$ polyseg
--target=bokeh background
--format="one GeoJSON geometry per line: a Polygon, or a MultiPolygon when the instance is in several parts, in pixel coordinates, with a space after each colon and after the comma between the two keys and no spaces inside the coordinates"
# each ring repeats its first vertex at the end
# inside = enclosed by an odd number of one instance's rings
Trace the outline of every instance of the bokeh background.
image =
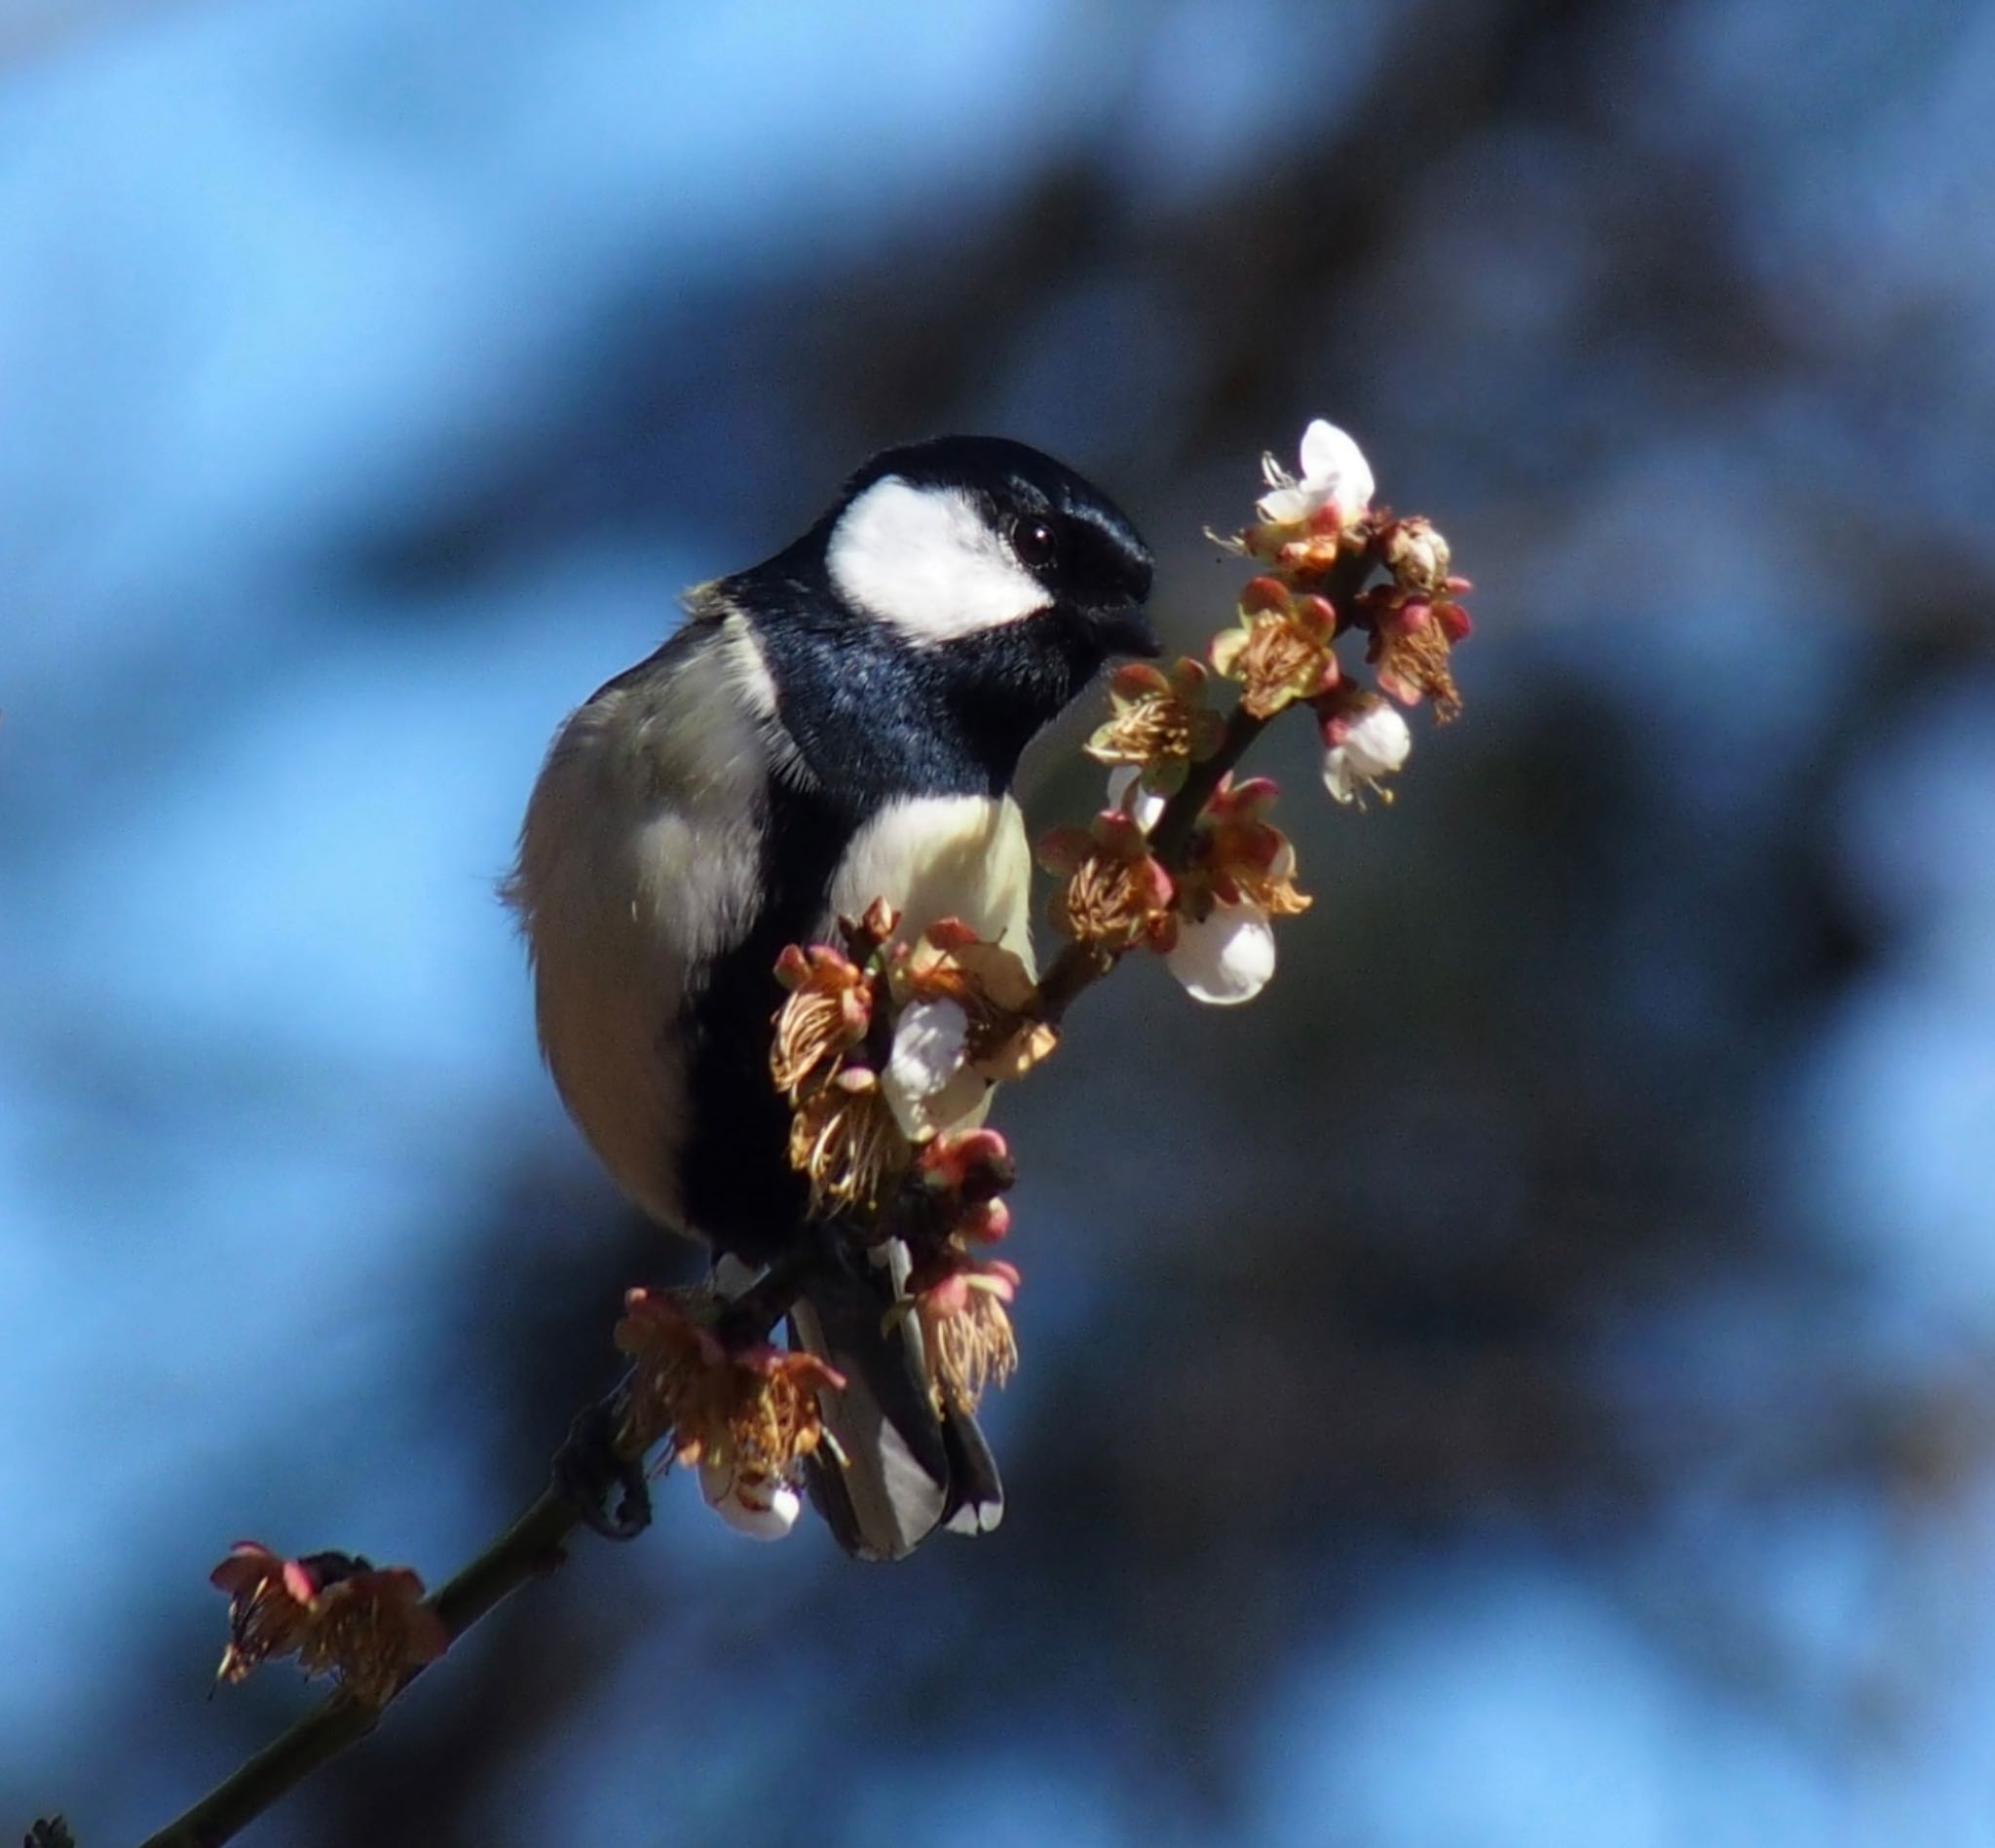
{"type": "MultiPolygon", "coordinates": [[[[1478,585],[1463,723],[1420,741],[1391,811],[1333,811],[1301,726],[1270,750],[1317,908],[1287,929],[1277,989],[1234,1014],[1194,1010],[1152,964],[1090,997],[1058,1062],[1000,1110],[1020,1153],[1023,1374],[991,1417],[1014,1498],[1000,1535],[862,1569],[813,1527],[772,1550],[726,1534],[676,1481],[641,1545],[596,1546],[475,1633],[372,1740],[260,1827],[268,1843],[1215,1843],[1489,1848],[1995,1843],[1995,538],[1988,510],[1995,406],[1995,14],[1966,3],[1236,0],[685,7],[624,0],[17,0],[0,11],[0,1813],[66,1809],[90,1848],[156,1828],[307,1704],[286,1671],[207,1699],[223,1614],[203,1574],[233,1538],[351,1547],[443,1577],[532,1493],[572,1410],[607,1382],[618,1293],[676,1262],[594,1173],[536,1064],[520,953],[491,892],[545,740],[566,708],[663,634],[679,585],[764,555],[875,445],[946,428],[1002,431],[1048,446],[1111,487],[1157,544],[1164,626],[1187,647],[1224,621],[1232,574],[1199,534],[1245,512],[1260,457],[1325,413],[1361,434],[1393,505],[1435,514],[1478,585]]],[[[1046,825],[1093,800],[1071,724],[1033,763],[1028,805],[1046,825]]]]}

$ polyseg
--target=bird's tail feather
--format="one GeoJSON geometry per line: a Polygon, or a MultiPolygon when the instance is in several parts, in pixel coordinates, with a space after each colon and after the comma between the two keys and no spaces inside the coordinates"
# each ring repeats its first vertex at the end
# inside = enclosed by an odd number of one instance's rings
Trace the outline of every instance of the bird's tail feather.
{"type": "Polygon", "coordinates": [[[845,1550],[862,1559],[892,1560],[907,1556],[938,1527],[964,1533],[989,1532],[1002,1518],[1002,1490],[995,1460],[973,1416],[965,1413],[937,1414],[925,1379],[919,1323],[911,1315],[888,1319],[909,1273],[906,1248],[895,1241],[855,1263],[829,1258],[809,1283],[792,1313],[793,1339],[846,1376],[846,1390],[823,1395],[823,1418],[843,1462],[825,1449],[810,1461],[809,1486],[812,1500],[845,1550]]]}

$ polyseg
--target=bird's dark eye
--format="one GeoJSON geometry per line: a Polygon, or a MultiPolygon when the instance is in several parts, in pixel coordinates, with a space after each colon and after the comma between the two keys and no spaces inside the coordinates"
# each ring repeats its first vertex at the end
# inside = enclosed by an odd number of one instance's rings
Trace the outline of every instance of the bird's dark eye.
{"type": "Polygon", "coordinates": [[[1012,548],[1021,562],[1030,569],[1041,569],[1053,563],[1057,549],[1055,535],[1050,525],[1044,520],[1021,516],[1013,521],[1010,533],[1012,548]]]}

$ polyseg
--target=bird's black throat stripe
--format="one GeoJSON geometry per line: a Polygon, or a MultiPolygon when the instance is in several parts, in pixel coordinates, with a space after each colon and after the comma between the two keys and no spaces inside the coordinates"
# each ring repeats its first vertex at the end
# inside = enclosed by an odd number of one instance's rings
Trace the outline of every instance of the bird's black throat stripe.
{"type": "Polygon", "coordinates": [[[809,1188],[786,1159],[790,1108],[773,1086],[770,1064],[773,1020],[783,993],[773,974],[775,962],[786,944],[808,942],[823,914],[834,874],[856,830],[856,817],[815,790],[801,790],[774,779],[768,796],[761,910],[743,941],[714,962],[704,990],[689,998],[685,1031],[690,1070],[690,1117],[679,1178],[689,1223],[722,1248],[758,1266],[788,1250],[806,1221],[809,1188]]]}

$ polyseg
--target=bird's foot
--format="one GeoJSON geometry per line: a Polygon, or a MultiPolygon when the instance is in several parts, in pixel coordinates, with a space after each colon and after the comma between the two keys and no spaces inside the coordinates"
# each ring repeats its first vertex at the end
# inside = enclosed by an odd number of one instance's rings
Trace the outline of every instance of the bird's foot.
{"type": "Polygon", "coordinates": [[[624,1454],[617,1443],[623,1411],[623,1396],[621,1387],[578,1416],[551,1462],[552,1481],[575,1507],[584,1525],[604,1538],[622,1541],[635,1538],[651,1525],[653,1513],[648,1471],[643,1457],[624,1454]]]}

